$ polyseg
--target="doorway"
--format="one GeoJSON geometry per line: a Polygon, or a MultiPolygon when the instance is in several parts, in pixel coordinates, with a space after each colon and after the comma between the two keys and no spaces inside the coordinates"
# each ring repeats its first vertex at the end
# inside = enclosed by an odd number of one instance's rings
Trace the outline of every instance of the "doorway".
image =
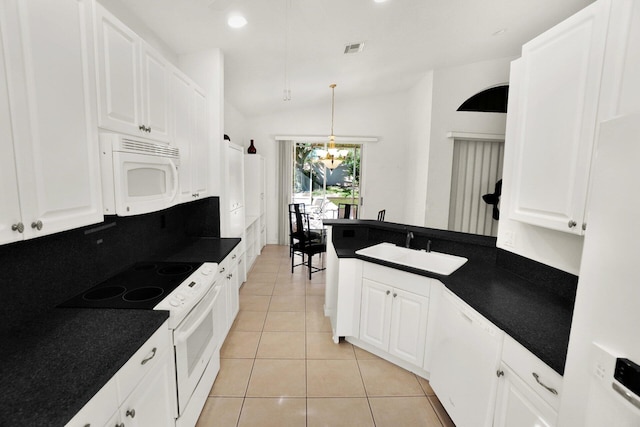
{"type": "Polygon", "coordinates": [[[316,213],[318,218],[338,218],[338,205],[343,204],[358,205],[358,211],[361,203],[361,170],[362,144],[336,144],[336,148],[341,152],[345,160],[333,170],[327,169],[319,160],[327,146],[323,143],[296,142],[292,146],[292,154],[293,164],[291,180],[291,187],[292,203],[304,203],[310,211],[316,213]]]}

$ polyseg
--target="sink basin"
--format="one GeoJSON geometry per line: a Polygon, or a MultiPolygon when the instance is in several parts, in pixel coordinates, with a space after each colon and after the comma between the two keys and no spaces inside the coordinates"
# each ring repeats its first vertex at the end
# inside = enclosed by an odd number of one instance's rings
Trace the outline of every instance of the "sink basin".
{"type": "Polygon", "coordinates": [[[382,243],[358,250],[356,254],[365,256],[430,272],[442,275],[449,275],[455,271],[467,262],[467,258],[436,252],[428,252],[400,247],[390,243],[382,243]]]}

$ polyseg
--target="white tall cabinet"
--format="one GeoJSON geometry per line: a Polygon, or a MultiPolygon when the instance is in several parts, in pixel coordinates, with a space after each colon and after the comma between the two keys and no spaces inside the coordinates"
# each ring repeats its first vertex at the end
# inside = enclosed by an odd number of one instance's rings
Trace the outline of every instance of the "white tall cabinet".
{"type": "Polygon", "coordinates": [[[599,0],[523,46],[518,66],[511,69],[517,71],[511,78],[516,97],[510,106],[510,120],[514,120],[513,132],[507,136],[507,143],[515,148],[512,204],[510,215],[512,219],[564,232],[583,234],[586,227],[585,209],[595,134],[610,6],[610,0],[599,0]]]}
{"type": "Polygon", "coordinates": [[[247,269],[250,269],[253,263],[266,243],[266,202],[265,198],[266,190],[265,162],[264,158],[258,154],[244,154],[244,186],[246,217],[245,218],[245,237],[246,239],[245,250],[247,262],[247,269]]]}
{"type": "Polygon", "coordinates": [[[2,191],[0,226],[0,243],[37,237],[102,221],[95,105],[95,82],[92,29],[94,2],[90,0],[64,0],[53,2],[43,0],[23,1],[4,1],[0,6],[0,31],[5,50],[0,61],[0,93],[4,93],[0,101],[0,119],[2,123],[2,191]]]}

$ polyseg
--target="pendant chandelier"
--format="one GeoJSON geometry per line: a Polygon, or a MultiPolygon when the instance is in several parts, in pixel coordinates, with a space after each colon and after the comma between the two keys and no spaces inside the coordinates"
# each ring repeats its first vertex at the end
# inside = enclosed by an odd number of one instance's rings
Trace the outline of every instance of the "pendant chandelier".
{"type": "Polygon", "coordinates": [[[327,147],[327,151],[323,150],[318,150],[322,152],[319,161],[323,163],[325,167],[332,171],[340,165],[345,159],[347,150],[338,150],[335,146],[334,123],[334,118],[335,90],[336,84],[331,84],[330,87],[332,91],[331,112],[331,133],[329,137],[329,141],[327,147]]]}

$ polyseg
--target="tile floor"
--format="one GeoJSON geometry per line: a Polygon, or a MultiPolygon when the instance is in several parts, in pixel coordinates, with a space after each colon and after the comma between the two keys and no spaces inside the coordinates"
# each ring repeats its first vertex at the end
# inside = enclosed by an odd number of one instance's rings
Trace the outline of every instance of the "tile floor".
{"type": "Polygon", "coordinates": [[[323,314],[325,272],[314,273],[312,280],[308,279],[306,267],[300,266],[291,274],[288,246],[267,245],[258,258],[240,291],[240,311],[221,350],[221,368],[196,427],[259,426],[309,426],[350,426],[404,426],[455,427],[434,394],[427,381],[346,342],[333,344],[329,320],[323,314]]]}

